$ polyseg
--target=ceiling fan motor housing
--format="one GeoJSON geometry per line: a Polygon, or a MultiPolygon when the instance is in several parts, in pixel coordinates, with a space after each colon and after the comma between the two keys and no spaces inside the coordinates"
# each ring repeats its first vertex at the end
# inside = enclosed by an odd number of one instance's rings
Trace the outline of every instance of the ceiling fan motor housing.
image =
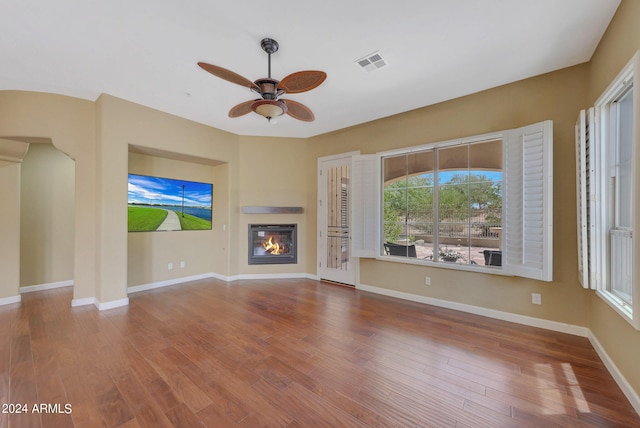
{"type": "Polygon", "coordinates": [[[260,93],[263,99],[275,100],[286,92],[277,88],[279,81],[274,79],[268,78],[262,78],[264,79],[259,79],[254,82],[260,89],[260,93]]]}

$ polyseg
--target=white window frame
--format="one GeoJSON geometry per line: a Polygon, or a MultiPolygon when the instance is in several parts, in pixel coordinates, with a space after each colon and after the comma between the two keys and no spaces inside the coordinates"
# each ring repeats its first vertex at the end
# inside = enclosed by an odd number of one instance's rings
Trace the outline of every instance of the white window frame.
{"type": "Polygon", "coordinates": [[[375,159],[370,154],[366,159],[354,157],[354,161],[368,164],[367,173],[359,178],[354,167],[352,178],[353,186],[363,192],[363,201],[370,201],[376,204],[354,204],[354,221],[361,224],[352,226],[355,239],[356,229],[361,237],[353,242],[352,251],[362,257],[374,257],[380,260],[395,262],[425,265],[444,268],[524,277],[551,282],[553,278],[553,121],[546,121],[520,128],[407,148],[377,153],[375,159]],[[381,250],[382,222],[382,187],[380,171],[383,157],[411,153],[425,150],[486,141],[502,138],[503,144],[503,264],[501,269],[476,265],[441,262],[383,255],[381,250]],[[374,244],[364,242],[366,237],[375,238],[374,244]],[[372,224],[376,224],[376,228],[372,230],[372,224]],[[531,197],[538,198],[533,202],[531,197]]]}
{"type": "Polygon", "coordinates": [[[640,254],[638,241],[636,235],[639,225],[638,202],[637,192],[640,188],[640,172],[637,167],[639,163],[640,125],[640,50],[634,56],[613,81],[587,113],[581,112],[576,129],[578,225],[578,264],[579,278],[584,288],[590,288],[622,317],[640,331],[640,285],[638,281],[638,270],[633,262],[635,255],[640,254]],[[612,272],[622,270],[615,267],[620,260],[612,260],[613,249],[610,234],[614,230],[615,220],[613,210],[614,192],[612,188],[612,151],[615,146],[616,135],[611,110],[612,105],[629,91],[629,86],[633,86],[632,180],[631,193],[632,214],[630,236],[631,240],[627,255],[623,260],[626,265],[631,278],[631,291],[632,295],[630,304],[612,290],[612,272]],[[590,156],[586,157],[584,152],[589,152],[590,156]],[[590,192],[586,192],[587,182],[590,192]]]}

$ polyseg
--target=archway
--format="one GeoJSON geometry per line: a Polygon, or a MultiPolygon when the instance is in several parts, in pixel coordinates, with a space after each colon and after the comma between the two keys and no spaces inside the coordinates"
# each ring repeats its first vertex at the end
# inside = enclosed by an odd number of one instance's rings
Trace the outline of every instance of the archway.
{"type": "Polygon", "coordinates": [[[9,137],[0,139],[0,174],[3,184],[0,193],[3,202],[0,213],[3,220],[0,228],[3,238],[0,248],[2,255],[0,263],[3,273],[3,281],[0,291],[0,303],[5,304],[20,302],[20,293],[55,287],[72,285],[74,276],[75,192],[75,165],[73,160],[53,146],[50,138],[9,137]]]}
{"type": "Polygon", "coordinates": [[[31,143],[29,149],[22,162],[20,178],[20,291],[25,292],[57,287],[73,285],[74,269],[75,199],[75,162],[49,142],[31,143]]]}

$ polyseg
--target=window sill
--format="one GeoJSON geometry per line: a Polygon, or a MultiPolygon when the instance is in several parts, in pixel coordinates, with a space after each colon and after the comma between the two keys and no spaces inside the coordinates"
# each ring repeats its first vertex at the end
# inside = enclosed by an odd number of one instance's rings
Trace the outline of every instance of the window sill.
{"type": "Polygon", "coordinates": [[[640,326],[638,322],[633,318],[633,309],[626,303],[621,300],[613,294],[607,291],[597,290],[596,294],[602,299],[614,310],[624,319],[632,325],[636,330],[640,330],[640,326]]]}
{"type": "Polygon", "coordinates": [[[480,273],[491,274],[503,276],[513,276],[502,271],[501,267],[493,267],[481,265],[474,265],[445,262],[436,262],[425,259],[420,259],[403,257],[385,256],[379,256],[375,259],[381,261],[415,265],[462,271],[480,273]]]}

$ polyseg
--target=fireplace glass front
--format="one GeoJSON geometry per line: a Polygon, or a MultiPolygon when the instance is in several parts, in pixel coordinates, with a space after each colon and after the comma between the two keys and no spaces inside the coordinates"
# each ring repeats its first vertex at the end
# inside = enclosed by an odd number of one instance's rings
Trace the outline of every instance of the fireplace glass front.
{"type": "Polygon", "coordinates": [[[279,225],[255,225],[249,224],[249,240],[248,244],[249,252],[248,264],[293,264],[297,263],[297,237],[295,224],[279,225]]]}

